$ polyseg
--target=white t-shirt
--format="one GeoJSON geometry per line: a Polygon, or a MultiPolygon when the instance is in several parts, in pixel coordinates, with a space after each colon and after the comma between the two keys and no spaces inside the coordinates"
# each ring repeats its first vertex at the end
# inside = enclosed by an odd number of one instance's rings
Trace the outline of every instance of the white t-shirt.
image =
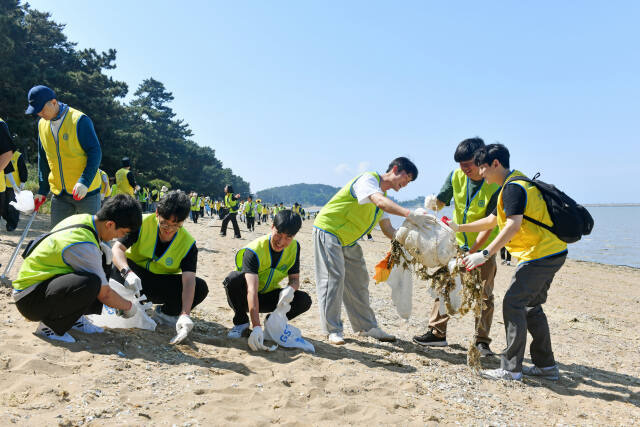
{"type": "MultiPolygon", "coordinates": [[[[384,194],[381,190],[377,179],[370,174],[366,173],[359,178],[355,181],[352,187],[359,204],[373,203],[370,196],[376,193],[384,194]]],[[[382,219],[389,218],[389,216],[385,211],[383,214],[382,219]]]]}

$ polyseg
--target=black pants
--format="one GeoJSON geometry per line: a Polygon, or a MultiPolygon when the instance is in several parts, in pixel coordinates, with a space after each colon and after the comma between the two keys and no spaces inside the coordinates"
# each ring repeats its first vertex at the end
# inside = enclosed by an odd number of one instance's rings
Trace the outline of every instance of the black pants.
{"type": "Polygon", "coordinates": [[[249,231],[254,231],[255,217],[251,216],[247,216],[246,219],[247,227],[249,231]]]}
{"type": "Polygon", "coordinates": [[[97,299],[101,286],[101,279],[94,274],[74,272],[69,274],[59,275],[40,283],[37,288],[16,302],[16,306],[21,314],[30,321],[41,321],[53,330],[56,334],[61,335],[68,331],[83,314],[101,314],[103,304],[97,299]]]}
{"type": "Polygon", "coordinates": [[[236,217],[237,213],[227,213],[223,219],[222,221],[220,234],[223,236],[226,236],[227,224],[228,226],[229,221],[231,221],[233,228],[235,237],[240,238],[241,236],[239,227],[237,221],[236,217]]]}
{"type": "Polygon", "coordinates": [[[199,211],[193,210],[191,210],[191,218],[194,223],[197,223],[198,218],[199,214],[199,211]]]}
{"type": "MultiPolygon", "coordinates": [[[[163,304],[161,311],[165,314],[173,316],[179,315],[182,310],[182,292],[183,290],[181,274],[171,274],[165,275],[153,273],[139,266],[130,260],[127,260],[129,266],[134,273],[140,277],[142,284],[142,293],[146,295],[148,300],[156,304],[163,304]]],[[[196,277],[194,297],[192,305],[192,309],[202,302],[206,297],[208,293],[208,287],[206,283],[203,279],[196,277]]],[[[111,270],[111,278],[122,284],[125,281],[115,267],[111,270]]]]}
{"type": "MultiPolygon", "coordinates": [[[[229,305],[234,311],[233,325],[241,325],[249,322],[248,312],[247,289],[247,285],[244,273],[237,271],[233,271],[223,281],[229,305]]],[[[290,320],[309,310],[312,303],[310,296],[305,291],[296,290],[291,304],[291,308],[286,317],[290,320]]],[[[263,294],[258,293],[259,308],[259,312],[264,313],[269,313],[275,310],[277,306],[279,297],[279,289],[263,294]]]]}
{"type": "Polygon", "coordinates": [[[6,231],[12,231],[16,229],[18,224],[19,218],[20,213],[13,206],[9,204],[12,201],[16,201],[15,194],[13,188],[7,187],[4,193],[4,200],[2,201],[4,208],[2,211],[2,216],[6,221],[6,231]]]}

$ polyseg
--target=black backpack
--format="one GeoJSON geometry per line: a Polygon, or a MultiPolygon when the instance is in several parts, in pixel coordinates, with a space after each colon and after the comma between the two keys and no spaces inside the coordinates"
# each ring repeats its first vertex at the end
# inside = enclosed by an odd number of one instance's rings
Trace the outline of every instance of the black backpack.
{"type": "Polygon", "coordinates": [[[535,186],[540,192],[546,204],[553,226],[549,226],[528,216],[524,215],[525,219],[552,232],[561,240],[567,243],[573,243],[579,241],[583,235],[589,235],[593,229],[594,221],[587,209],[575,201],[553,185],[536,179],[541,175],[538,173],[531,179],[521,176],[514,177],[507,181],[504,185],[517,180],[529,182],[535,186]]]}

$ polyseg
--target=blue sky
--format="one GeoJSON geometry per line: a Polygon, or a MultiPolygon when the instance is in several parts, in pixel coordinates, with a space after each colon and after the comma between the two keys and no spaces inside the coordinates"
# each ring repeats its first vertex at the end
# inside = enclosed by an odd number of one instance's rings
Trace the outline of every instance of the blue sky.
{"type": "Polygon", "coordinates": [[[252,190],[302,182],[341,186],[362,169],[384,171],[392,157],[409,156],[419,167],[419,178],[393,197],[403,200],[438,191],[448,173],[456,166],[452,155],[459,140],[478,135],[488,143],[499,141],[509,148],[513,166],[532,176],[536,171],[580,202],[640,202],[636,182],[640,120],[640,2],[499,2],[265,1],[224,2],[126,1],[92,2],[35,0],[28,2],[36,9],[51,12],[54,21],[66,24],[66,35],[81,48],[117,49],[117,68],[110,75],[129,84],[131,94],[145,77],[160,80],[175,97],[172,109],[191,125],[197,143],[213,147],[222,162],[251,183],[252,190]]]}

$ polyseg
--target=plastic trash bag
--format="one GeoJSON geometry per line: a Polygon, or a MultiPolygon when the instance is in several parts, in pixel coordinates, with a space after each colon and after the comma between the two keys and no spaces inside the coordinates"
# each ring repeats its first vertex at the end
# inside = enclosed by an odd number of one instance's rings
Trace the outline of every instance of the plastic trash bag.
{"type": "Polygon", "coordinates": [[[447,226],[434,216],[426,214],[420,218],[421,222],[416,224],[406,219],[396,233],[395,239],[403,246],[405,250],[415,258],[421,264],[427,267],[434,267],[447,264],[450,259],[456,255],[456,248],[455,233],[447,226]]]}
{"type": "Polygon", "coordinates": [[[157,325],[155,321],[146,313],[146,309],[151,307],[151,303],[142,304],[141,301],[146,301],[146,295],[139,298],[134,296],[134,291],[128,289],[111,278],[108,285],[117,293],[124,298],[138,305],[136,314],[130,318],[124,318],[116,314],[116,309],[103,305],[102,313],[99,315],[89,315],[87,316],[93,324],[100,327],[130,329],[128,328],[134,328],[150,330],[154,331],[157,325]]]}
{"type": "Polygon", "coordinates": [[[35,208],[34,197],[32,192],[28,190],[23,190],[15,193],[16,201],[9,202],[15,209],[25,214],[32,213],[35,208]]]}
{"type": "Polygon", "coordinates": [[[388,280],[391,270],[393,267],[393,263],[390,262],[391,252],[388,252],[384,258],[375,266],[374,270],[375,272],[373,278],[376,283],[386,282],[388,280]]]}
{"type": "Polygon", "coordinates": [[[399,316],[407,321],[410,318],[412,310],[412,301],[413,283],[412,274],[410,269],[404,269],[402,266],[396,265],[392,269],[390,274],[386,282],[391,288],[391,297],[399,316]]]}
{"type": "Polygon", "coordinates": [[[285,301],[281,298],[275,311],[271,313],[265,323],[264,332],[266,338],[271,340],[283,347],[294,348],[299,348],[305,351],[314,353],[315,349],[313,345],[302,337],[300,329],[288,324],[288,320],[285,314],[291,309],[290,304],[285,301]]]}

